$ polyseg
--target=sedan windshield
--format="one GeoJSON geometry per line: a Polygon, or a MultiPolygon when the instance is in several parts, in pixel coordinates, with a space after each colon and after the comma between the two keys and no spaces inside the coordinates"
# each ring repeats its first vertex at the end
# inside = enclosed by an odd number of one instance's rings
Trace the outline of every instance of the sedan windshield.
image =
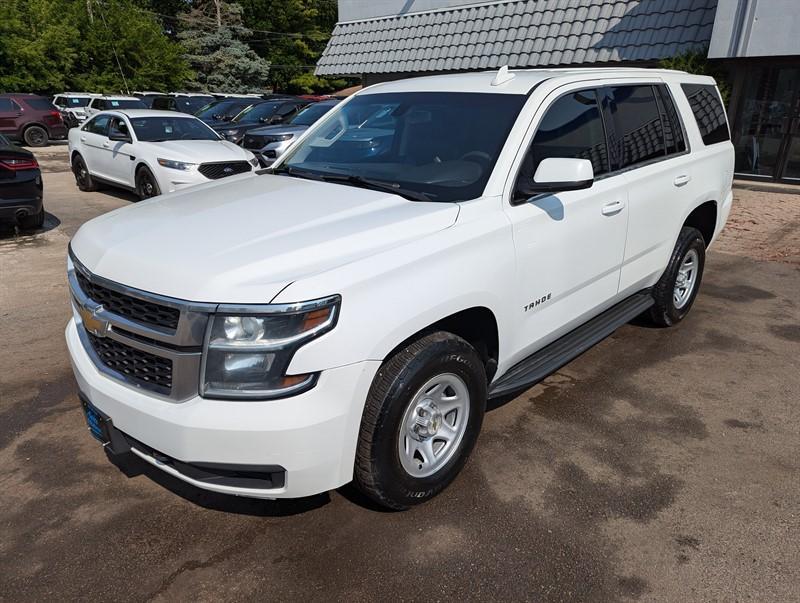
{"type": "Polygon", "coordinates": [[[393,191],[408,198],[438,201],[455,201],[472,199],[481,195],[508,134],[527,97],[523,95],[480,93],[409,92],[360,95],[343,105],[310,135],[288,152],[287,158],[275,171],[292,176],[328,180],[361,187],[393,191]]]}
{"type": "Polygon", "coordinates": [[[219,136],[201,121],[192,117],[173,117],[144,117],[132,118],[131,122],[137,139],[144,142],[161,142],[171,140],[219,140],[219,136]]]}
{"type": "Polygon", "coordinates": [[[335,103],[317,103],[310,105],[304,109],[288,122],[292,125],[298,125],[309,126],[314,123],[334,107],[335,103]]]}

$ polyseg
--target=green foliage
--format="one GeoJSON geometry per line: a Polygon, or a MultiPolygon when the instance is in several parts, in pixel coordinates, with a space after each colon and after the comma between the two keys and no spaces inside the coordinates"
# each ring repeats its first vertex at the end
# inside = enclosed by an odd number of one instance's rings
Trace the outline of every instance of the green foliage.
{"type": "Polygon", "coordinates": [[[342,89],[348,86],[348,81],[344,79],[334,79],[318,77],[311,72],[307,71],[290,79],[286,87],[286,92],[293,94],[325,94],[334,92],[342,89]]]}
{"type": "Polygon", "coordinates": [[[216,27],[216,7],[213,1],[195,2],[195,7],[182,22],[184,29],[178,34],[178,38],[182,43],[185,50],[185,57],[197,75],[186,83],[191,90],[235,92],[260,92],[269,87],[269,63],[257,54],[243,41],[250,37],[251,32],[241,25],[242,8],[236,3],[220,2],[222,26],[216,27]]]}
{"type": "Polygon", "coordinates": [[[29,91],[50,94],[70,89],[98,92],[117,92],[144,88],[162,90],[179,88],[191,74],[187,64],[181,57],[182,48],[168,38],[157,20],[130,0],[32,0],[4,0],[3,17],[0,21],[0,90],[29,91]]]}
{"type": "Polygon", "coordinates": [[[728,78],[728,73],[723,67],[715,63],[711,62],[707,59],[707,48],[702,49],[691,50],[669,58],[662,59],[659,63],[662,68],[678,70],[697,75],[707,75],[715,78],[722,97],[723,102],[727,107],[729,99],[731,88],[728,78]]]}

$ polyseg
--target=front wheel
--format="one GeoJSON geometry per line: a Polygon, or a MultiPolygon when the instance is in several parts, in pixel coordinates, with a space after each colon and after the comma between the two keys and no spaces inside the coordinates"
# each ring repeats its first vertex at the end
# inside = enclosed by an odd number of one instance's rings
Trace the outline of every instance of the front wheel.
{"type": "Polygon", "coordinates": [[[356,456],[355,481],[359,489],[372,500],[385,507],[400,510],[429,500],[446,488],[462,469],[477,439],[484,415],[487,393],[485,368],[476,350],[462,338],[446,332],[435,332],[421,338],[402,349],[384,363],[376,376],[369,393],[363,415],[356,456]]]}
{"type": "Polygon", "coordinates": [[[84,160],[81,155],[77,154],[73,157],[72,164],[72,170],[79,190],[87,192],[97,191],[97,185],[92,177],[84,160]]]}
{"type": "Polygon", "coordinates": [[[667,268],[659,281],[653,289],[654,304],[650,310],[650,318],[655,325],[667,327],[678,323],[687,315],[693,304],[700,286],[705,262],[705,242],[700,232],[693,227],[683,227],[678,238],[667,268]]]}
{"type": "Polygon", "coordinates": [[[143,167],[138,170],[136,177],[136,191],[141,201],[142,200],[160,195],[161,191],[155,178],[151,171],[147,167],[143,167]]]}

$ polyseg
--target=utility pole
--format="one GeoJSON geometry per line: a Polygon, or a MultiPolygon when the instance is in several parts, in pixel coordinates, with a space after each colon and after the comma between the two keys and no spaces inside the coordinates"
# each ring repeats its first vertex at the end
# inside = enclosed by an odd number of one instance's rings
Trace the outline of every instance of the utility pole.
{"type": "Polygon", "coordinates": [[[92,1],[94,0],[86,0],[87,11],[88,13],[90,23],[92,23],[93,25],[94,19],[92,7],[92,1]]]}

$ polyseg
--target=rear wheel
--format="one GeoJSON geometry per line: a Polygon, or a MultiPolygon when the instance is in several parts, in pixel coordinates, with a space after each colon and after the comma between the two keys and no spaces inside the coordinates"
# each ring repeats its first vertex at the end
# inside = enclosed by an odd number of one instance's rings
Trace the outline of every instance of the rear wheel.
{"type": "Polygon", "coordinates": [[[650,310],[650,318],[657,326],[671,326],[679,322],[687,315],[693,304],[700,286],[705,262],[705,242],[700,232],[693,227],[683,227],[680,233],[667,268],[659,281],[653,289],[654,304],[650,310]]]}
{"type": "Polygon", "coordinates": [[[408,345],[386,361],[378,372],[370,390],[363,415],[356,457],[355,483],[363,493],[382,506],[400,510],[421,503],[435,496],[447,487],[462,469],[476,441],[482,423],[486,401],[486,376],[483,363],[474,348],[462,338],[446,332],[435,332],[408,345]]]}
{"type": "Polygon", "coordinates": [[[137,171],[136,180],[136,191],[141,201],[142,200],[160,195],[161,191],[155,178],[151,171],[146,167],[142,167],[137,171]]]}
{"type": "Polygon", "coordinates": [[[43,127],[34,125],[26,128],[23,134],[23,138],[27,146],[36,147],[42,147],[46,145],[48,141],[48,133],[43,127]]]}
{"type": "Polygon", "coordinates": [[[77,154],[73,157],[72,164],[72,170],[75,177],[78,188],[82,191],[90,192],[97,190],[97,185],[93,179],[84,160],[81,155],[77,154]]]}
{"type": "Polygon", "coordinates": [[[20,228],[28,230],[37,229],[42,227],[44,222],[45,213],[43,205],[38,213],[24,217],[19,220],[19,224],[20,228]]]}

